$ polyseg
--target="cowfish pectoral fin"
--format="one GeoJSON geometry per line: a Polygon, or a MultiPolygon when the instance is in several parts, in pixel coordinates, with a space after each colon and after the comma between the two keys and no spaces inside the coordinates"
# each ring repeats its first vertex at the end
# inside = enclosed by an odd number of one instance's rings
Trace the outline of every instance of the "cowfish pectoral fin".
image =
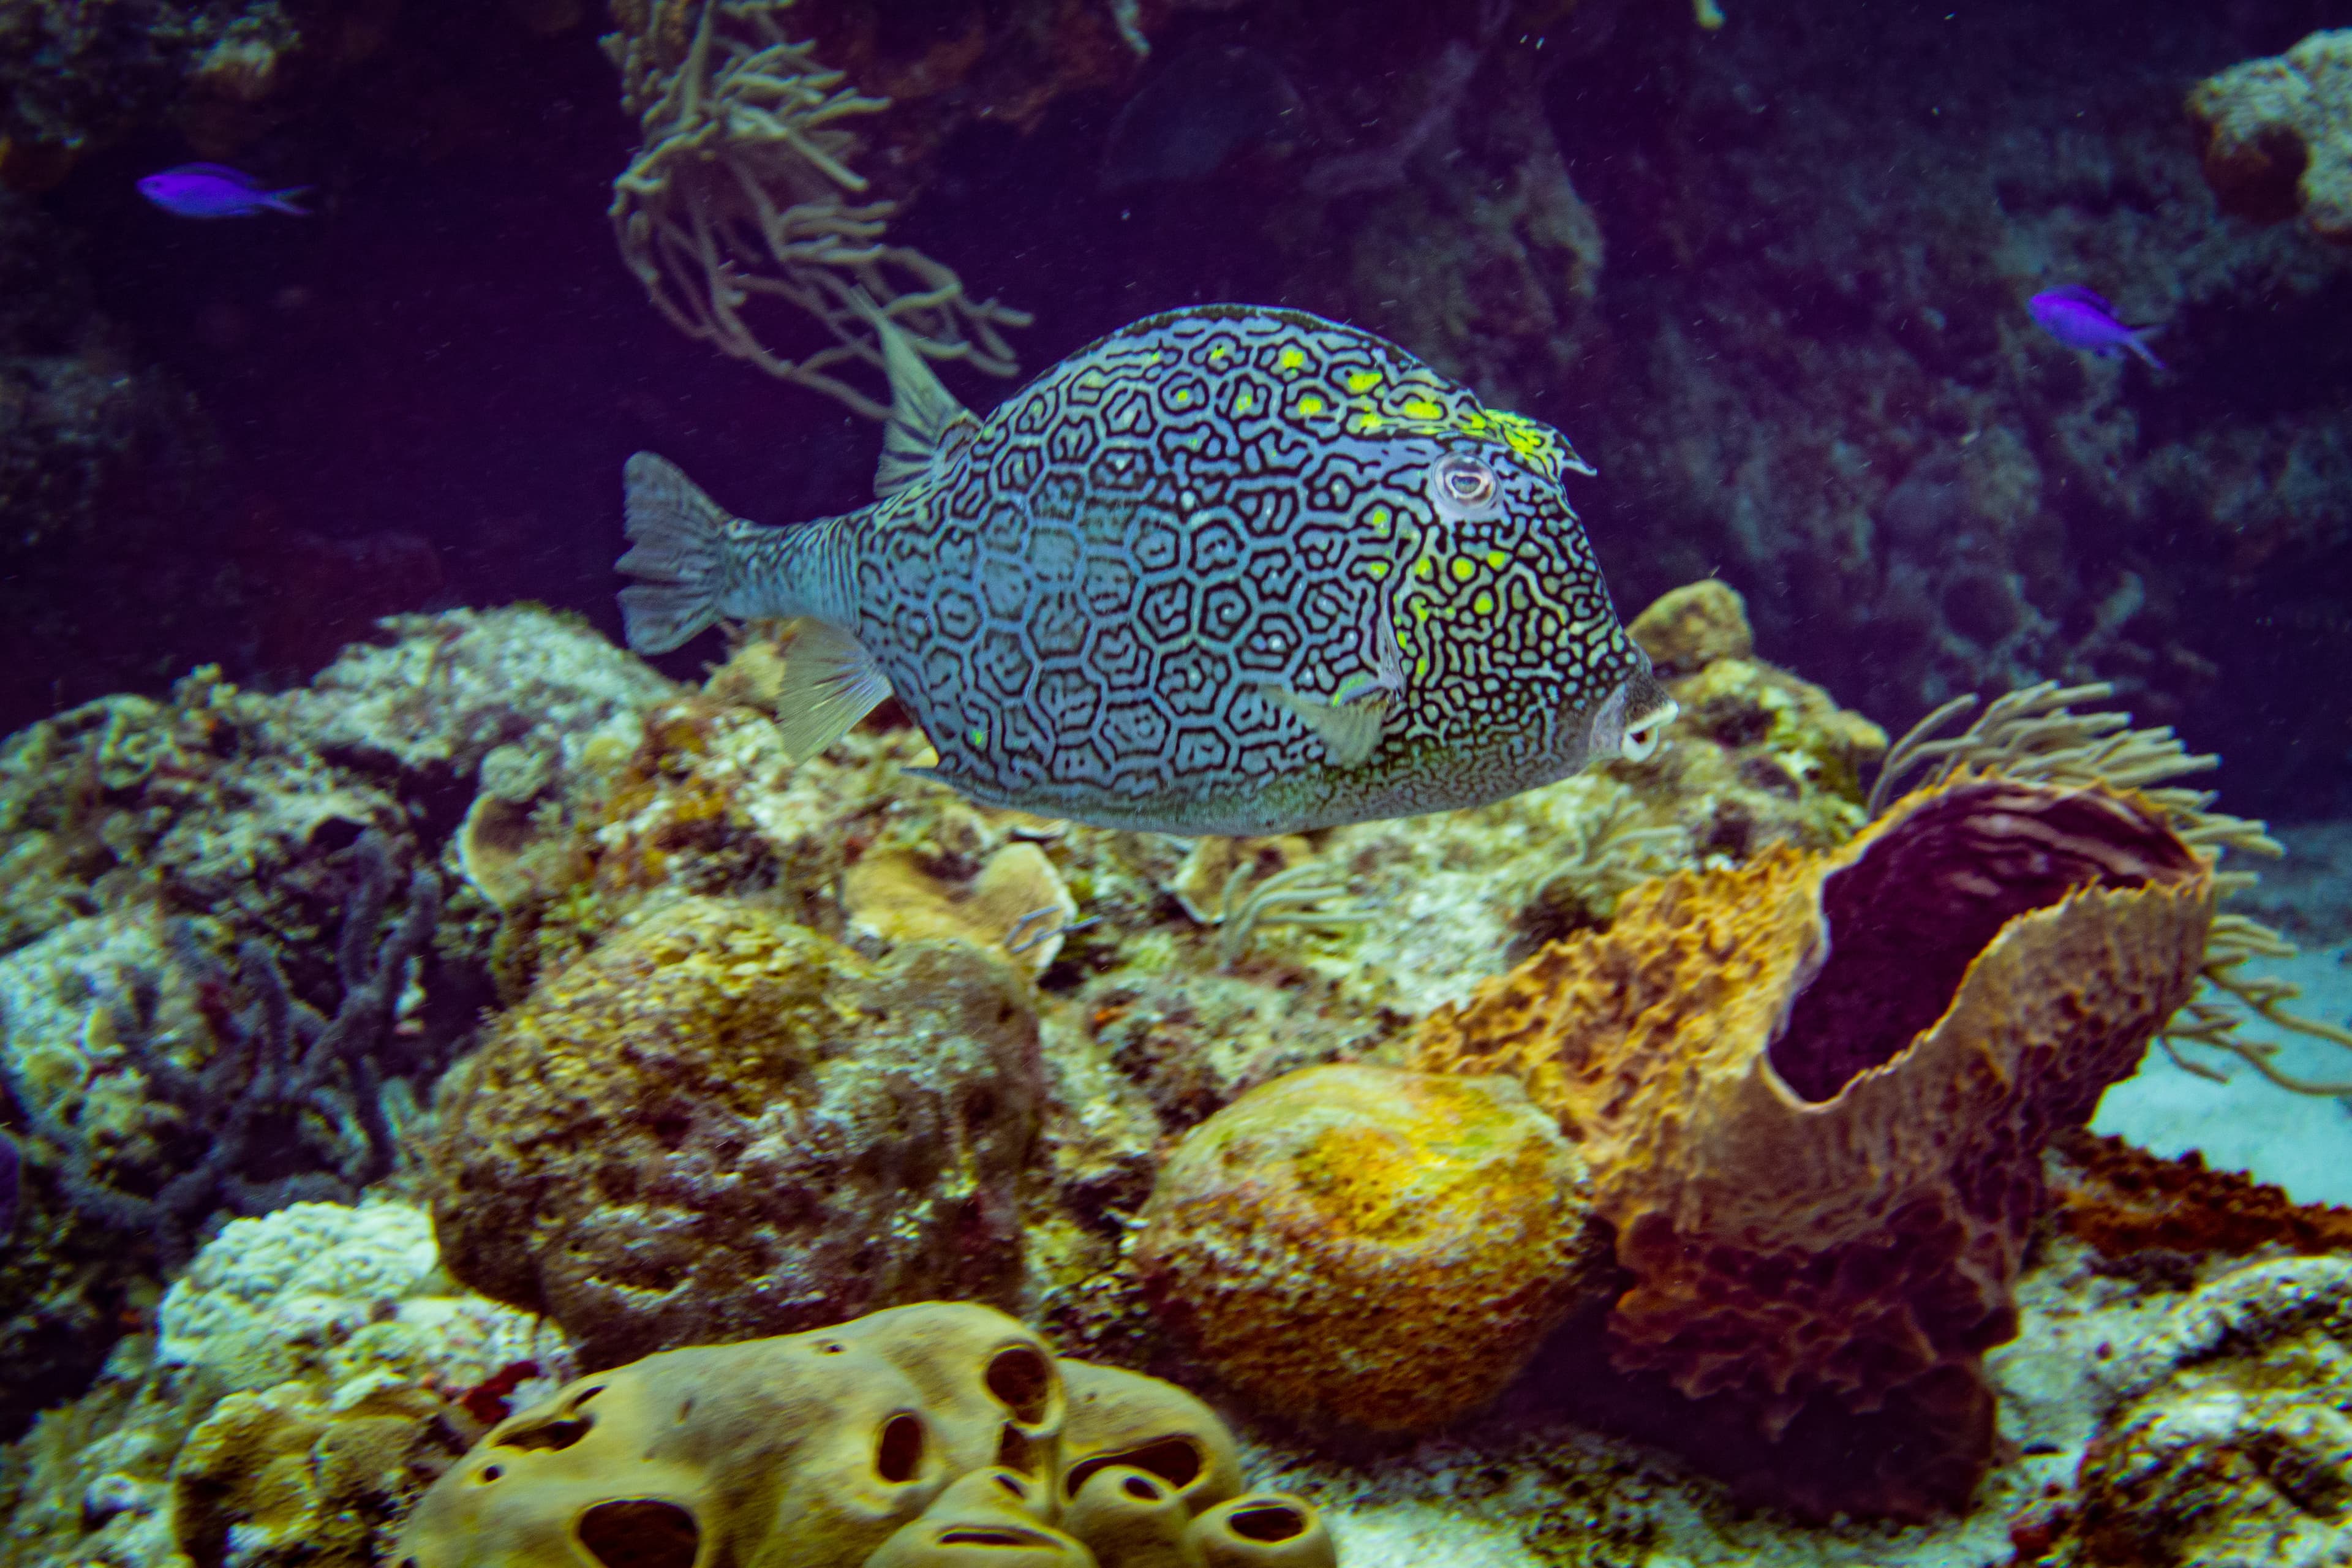
{"type": "Polygon", "coordinates": [[[628,647],[642,654],[661,654],[678,647],[722,617],[718,602],[725,567],[723,531],[732,519],[672,464],[653,453],[641,451],[630,457],[624,470],[625,529],[633,546],[618,561],[616,569],[641,580],[620,593],[628,647]]]}
{"type": "Polygon", "coordinates": [[[1301,696],[1284,688],[1266,684],[1259,686],[1260,695],[1273,706],[1298,719],[1324,742],[1327,760],[1338,766],[1354,766],[1369,759],[1381,740],[1389,699],[1383,694],[1336,704],[1301,696]]]}
{"type": "Polygon", "coordinates": [[[826,621],[810,619],[801,622],[799,633],[785,652],[785,668],[776,700],[782,743],[794,761],[804,762],[826,750],[891,693],[888,680],[864,645],[845,630],[826,621]]]}
{"type": "Polygon", "coordinates": [[[905,488],[925,471],[940,451],[960,447],[978,430],[977,419],[953,398],[902,330],[861,290],[855,297],[859,312],[877,332],[893,395],[875,484],[877,498],[887,498],[905,488]]]}

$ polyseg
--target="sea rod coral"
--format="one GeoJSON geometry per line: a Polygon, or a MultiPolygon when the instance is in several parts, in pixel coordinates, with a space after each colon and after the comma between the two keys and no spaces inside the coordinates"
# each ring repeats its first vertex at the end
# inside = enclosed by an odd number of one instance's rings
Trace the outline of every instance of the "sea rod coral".
{"type": "MultiPolygon", "coordinates": [[[[370,832],[357,842],[361,871],[336,952],[342,998],[331,1017],[292,994],[276,952],[257,939],[240,944],[234,971],[210,952],[186,921],[167,926],[172,958],[190,977],[210,1023],[213,1047],[207,1058],[189,1066],[146,1044],[150,1030],[138,978],[114,971],[94,1000],[88,1027],[131,1056],[146,1098],[165,1110],[171,1129],[164,1141],[186,1157],[165,1167],[152,1193],[136,1190],[115,1168],[115,1136],[90,1082],[65,1093],[34,1079],[28,1050],[0,1048],[0,1073],[68,1205],[105,1225],[147,1236],[166,1267],[184,1259],[195,1230],[218,1207],[255,1215],[301,1198],[348,1198],[394,1166],[394,1135],[384,1107],[385,1079],[397,1072],[392,1026],[413,963],[432,936],[440,906],[438,880],[421,867],[406,878],[405,902],[387,931],[383,922],[398,872],[384,837],[370,832]]],[[[7,1016],[0,1013],[0,1047],[14,1047],[7,1016]]]]}
{"type": "Polygon", "coordinates": [[[625,107],[642,127],[641,148],[615,182],[610,216],[623,256],[661,312],[684,332],[778,377],[824,393],[878,421],[888,410],[840,373],[855,363],[879,369],[883,355],[866,323],[866,299],[876,300],[928,358],[959,358],[992,374],[1009,375],[1018,367],[1001,330],[1028,324],[1027,313],[970,297],[950,268],[885,237],[897,203],[866,198],[869,182],[852,167],[863,142],[845,122],[887,110],[890,100],[858,92],[783,26],[793,0],[619,0],[613,9],[622,29],[602,40],[622,74],[625,107]],[[745,313],[753,300],[776,300],[820,324],[835,342],[797,357],[776,351],[745,313]]]}

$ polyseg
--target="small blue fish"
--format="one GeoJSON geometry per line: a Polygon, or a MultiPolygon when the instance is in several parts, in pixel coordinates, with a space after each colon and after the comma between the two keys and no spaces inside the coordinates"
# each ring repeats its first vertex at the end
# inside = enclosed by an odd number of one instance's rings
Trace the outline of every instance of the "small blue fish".
{"type": "Polygon", "coordinates": [[[255,216],[268,210],[296,216],[309,216],[309,210],[294,203],[310,188],[303,185],[270,191],[256,177],[233,167],[213,163],[189,163],[147,176],[137,182],[140,192],[156,206],[182,217],[206,219],[255,216]]]}
{"type": "Polygon", "coordinates": [[[2028,306],[2036,321],[2057,341],[2072,348],[2088,350],[2106,358],[2128,350],[2158,370],[2167,368],[2147,346],[2143,338],[2158,329],[2127,325],[2115,314],[2107,300],[2084,286],[2066,285],[2032,296],[2028,306]]]}

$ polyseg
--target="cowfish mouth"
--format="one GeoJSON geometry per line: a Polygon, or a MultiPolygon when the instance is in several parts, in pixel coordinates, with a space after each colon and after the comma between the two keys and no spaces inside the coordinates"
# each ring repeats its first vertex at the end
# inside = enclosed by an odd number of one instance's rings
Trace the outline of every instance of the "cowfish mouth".
{"type": "Polygon", "coordinates": [[[1657,752],[1670,725],[1679,714],[1679,706],[1654,674],[1646,657],[1637,652],[1638,665],[1628,677],[1594,712],[1586,739],[1585,756],[1593,762],[1619,756],[1633,762],[1643,762],[1657,752]]]}

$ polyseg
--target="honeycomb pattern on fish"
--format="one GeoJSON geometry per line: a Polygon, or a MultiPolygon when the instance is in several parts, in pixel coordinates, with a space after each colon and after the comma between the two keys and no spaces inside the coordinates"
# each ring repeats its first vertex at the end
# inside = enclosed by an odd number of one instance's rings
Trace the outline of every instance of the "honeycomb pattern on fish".
{"type": "Polygon", "coordinates": [[[1225,305],[1151,317],[1097,342],[944,441],[927,471],[870,509],[785,533],[735,525],[765,560],[746,563],[730,613],[814,613],[851,633],[934,742],[939,776],[979,799],[1103,824],[1186,832],[1262,833],[1484,803],[1561,776],[1672,710],[1612,610],[1601,572],[1559,482],[1581,460],[1550,427],[1494,410],[1382,339],[1304,313],[1225,305]]]}

